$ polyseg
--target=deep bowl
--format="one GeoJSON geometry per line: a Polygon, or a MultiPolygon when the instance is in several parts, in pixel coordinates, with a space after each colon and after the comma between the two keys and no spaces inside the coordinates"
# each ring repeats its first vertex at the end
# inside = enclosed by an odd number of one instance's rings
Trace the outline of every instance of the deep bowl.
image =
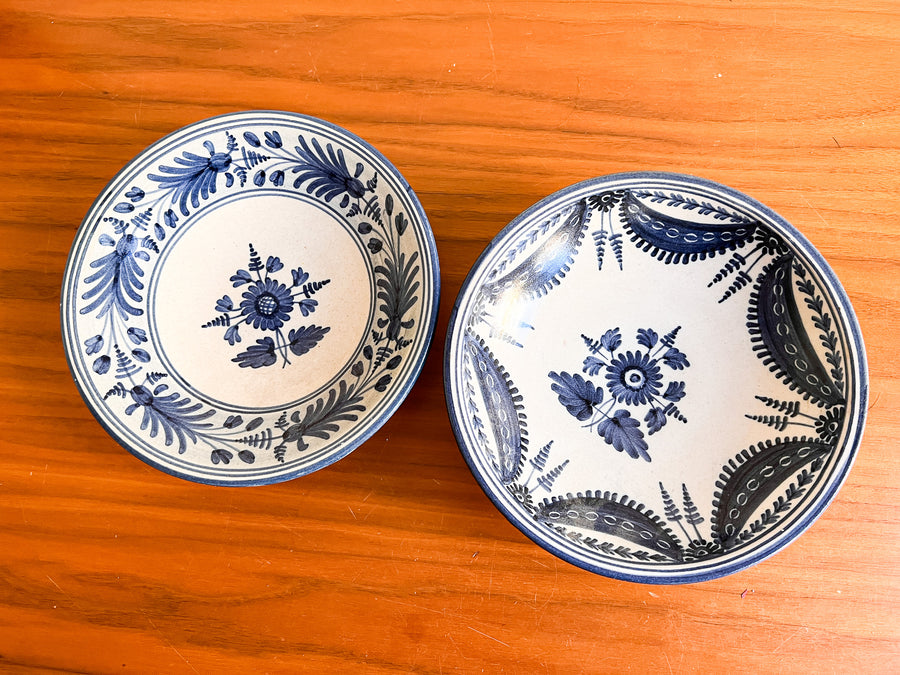
{"type": "Polygon", "coordinates": [[[823,258],[795,228],[762,204],[727,187],[689,176],[660,173],[629,173],[591,179],[553,194],[518,216],[495,238],[466,277],[451,318],[445,348],[445,392],[452,425],[463,454],[478,482],[503,514],[537,544],[573,564],[610,577],[647,583],[683,583],[721,577],[764,559],[792,541],[818,517],[844,481],[859,446],[866,411],[867,377],[863,342],[848,298],[823,258]]]}

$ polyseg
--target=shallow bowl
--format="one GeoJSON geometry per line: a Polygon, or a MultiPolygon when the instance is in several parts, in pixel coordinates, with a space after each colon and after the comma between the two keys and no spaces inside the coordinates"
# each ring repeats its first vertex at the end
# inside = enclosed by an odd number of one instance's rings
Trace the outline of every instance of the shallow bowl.
{"type": "Polygon", "coordinates": [[[151,145],[123,168],[96,199],[76,235],[66,268],[61,299],[62,335],[71,371],[86,404],[109,433],[135,456],[170,474],[208,484],[245,485],[272,483],[307,474],[344,457],[374,433],[401,404],[420,372],[435,327],[440,273],[433,235],[418,199],[402,176],[379,152],[350,132],[318,119],[286,112],[254,111],[223,115],[190,125],[151,145]]]}

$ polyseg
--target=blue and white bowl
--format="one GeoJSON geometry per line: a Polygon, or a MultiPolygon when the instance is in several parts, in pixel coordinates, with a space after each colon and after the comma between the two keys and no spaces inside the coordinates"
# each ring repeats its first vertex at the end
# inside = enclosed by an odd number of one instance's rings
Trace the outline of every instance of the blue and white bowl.
{"type": "Polygon", "coordinates": [[[439,295],[439,272],[435,241],[421,205],[404,178],[378,151],[349,132],[319,119],[285,112],[253,111],[225,115],[190,125],[153,144],[123,168],[95,201],[76,236],[66,268],[61,301],[62,332],[69,365],[84,400],[108,433],[136,456],[167,473],[198,482],[222,485],[267,484],[307,474],[344,457],[373,434],[398,408],[420,373],[434,329],[439,295]]]}
{"type": "Polygon", "coordinates": [[[731,189],[694,177],[661,173],[627,173],[588,180],[553,194],[521,214],[495,238],[466,278],[451,318],[445,349],[445,388],[449,412],[458,443],[475,477],[500,511],[519,529],[545,549],[578,566],[610,577],[648,583],[694,582],[727,575],[768,557],[793,540],[819,516],[846,478],[860,442],[866,410],[867,376],[863,342],[848,298],[823,258],[798,231],[764,205],[731,189]]]}

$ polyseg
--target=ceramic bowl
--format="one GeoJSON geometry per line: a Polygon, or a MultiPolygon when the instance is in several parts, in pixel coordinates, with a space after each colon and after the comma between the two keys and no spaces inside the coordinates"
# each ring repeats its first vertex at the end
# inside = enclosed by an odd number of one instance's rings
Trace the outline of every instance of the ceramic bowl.
{"type": "Polygon", "coordinates": [[[451,318],[445,349],[445,390],[450,416],[461,451],[481,486],[503,514],[537,544],[575,565],[614,578],[653,583],[693,582],[724,576],[766,558],[796,538],[825,508],[847,475],[860,442],[866,408],[867,380],[863,343],[849,301],[824,259],[798,231],[764,205],[729,188],[689,176],[659,173],[630,173],[591,179],[555,193],[521,214],[494,239],[467,276],[451,318]]]}
{"type": "Polygon", "coordinates": [[[284,112],[256,111],[230,114],[192,124],[153,144],[128,164],[100,194],[79,228],[68,260],[61,300],[62,334],[71,371],[87,406],[112,436],[135,456],[168,473],[197,482],[225,485],[250,485],[276,482],[306,474],[342,458],[372,435],[401,404],[420,372],[433,332],[438,304],[439,272],[434,238],[419,201],[399,172],[377,150],[347,131],[315,118],[284,112]]]}

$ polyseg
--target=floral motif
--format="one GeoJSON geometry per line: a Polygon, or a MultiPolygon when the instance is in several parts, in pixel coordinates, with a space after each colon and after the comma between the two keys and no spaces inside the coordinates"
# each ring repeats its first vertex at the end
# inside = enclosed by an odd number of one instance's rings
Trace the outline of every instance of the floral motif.
{"type": "Polygon", "coordinates": [[[818,436],[826,443],[835,442],[843,424],[845,411],[844,406],[836,406],[817,417],[814,424],[818,436]]]}
{"type": "Polygon", "coordinates": [[[639,329],[636,334],[636,343],[646,349],[621,352],[622,338],[619,328],[609,329],[597,340],[581,335],[589,353],[583,362],[583,371],[592,377],[604,373],[606,388],[610,396],[604,403],[604,389],[578,374],[550,372],[551,390],[557,394],[559,401],[573,417],[593,428],[606,443],[634,458],[651,459],[640,421],[632,416],[632,408],[647,406],[643,419],[649,435],[656,433],[673,417],[683,423],[687,421],[675,404],[685,396],[685,382],[670,380],[663,391],[664,378],[661,365],[673,370],[682,370],[690,366],[685,354],[674,346],[680,326],[661,337],[652,329],[639,329]]]}
{"type": "MultiPolygon", "coordinates": [[[[224,173],[226,181],[226,187],[230,187],[234,181],[234,176],[228,171],[233,161],[231,154],[237,147],[237,141],[231,134],[227,134],[226,152],[217,152],[212,141],[207,140],[202,143],[210,156],[204,157],[184,150],[182,157],[175,157],[174,161],[178,166],[159,165],[160,174],[149,174],[148,178],[159,183],[160,187],[172,191],[172,201],[178,200],[180,211],[185,216],[189,215],[188,200],[194,209],[199,207],[201,197],[204,201],[216,192],[218,174],[224,173]]],[[[138,194],[143,198],[144,194],[141,190],[138,194]]]]}
{"type": "Polygon", "coordinates": [[[659,394],[659,385],[662,379],[662,375],[656,359],[651,359],[647,353],[629,351],[612,358],[607,368],[607,385],[611,394],[620,402],[629,405],[643,405],[659,394]]]}
{"type": "Polygon", "coordinates": [[[288,286],[271,276],[285,267],[278,257],[269,256],[265,265],[251,243],[248,269],[239,269],[230,279],[234,288],[247,287],[237,308],[227,294],[217,301],[215,307],[219,314],[216,318],[206,323],[202,327],[228,326],[223,338],[231,345],[243,341],[238,329],[242,323],[258,330],[275,332],[275,337],[265,336],[231,360],[241,367],[259,368],[274,365],[280,355],[284,366],[289,365],[288,351],[298,356],[310,351],[331,328],[312,325],[292,329],[286,338],[281,329],[290,319],[295,306],[304,317],[314,312],[319,302],[310,296],[329,283],[330,279],[308,283],[309,275],[301,266],[291,271],[292,284],[288,286]]]}
{"type": "Polygon", "coordinates": [[[293,297],[288,287],[270,278],[252,283],[243,294],[244,299],[240,304],[242,314],[246,316],[246,323],[262,330],[275,330],[283,326],[293,308],[293,297]]]}

